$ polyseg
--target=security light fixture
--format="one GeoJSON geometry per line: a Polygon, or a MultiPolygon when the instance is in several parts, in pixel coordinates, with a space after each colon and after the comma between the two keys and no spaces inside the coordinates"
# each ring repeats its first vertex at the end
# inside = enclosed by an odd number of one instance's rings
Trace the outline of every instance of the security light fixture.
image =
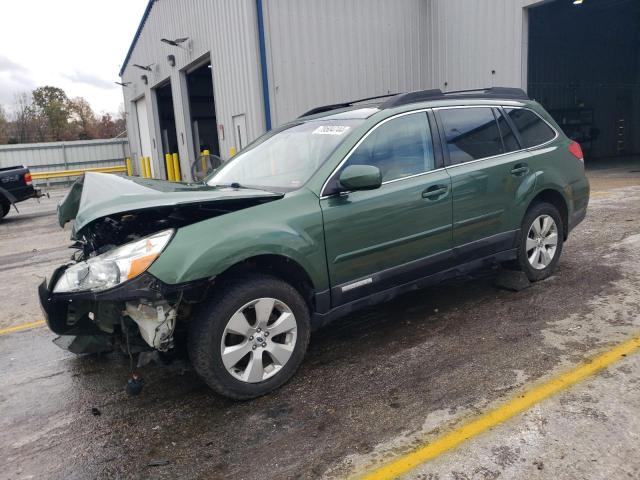
{"type": "Polygon", "coordinates": [[[142,75],[141,78],[142,82],[146,85],[148,84],[148,79],[147,75],[142,75]]]}
{"type": "Polygon", "coordinates": [[[145,66],[137,64],[133,64],[133,66],[146,71],[152,71],[152,69],[151,67],[155,64],[153,63],[145,66]]]}
{"type": "Polygon", "coordinates": [[[131,83],[132,82],[127,82],[121,83],[123,82],[116,82],[118,81],[114,82],[116,84],[124,87],[128,87],[131,83]]]}
{"type": "Polygon", "coordinates": [[[161,39],[161,42],[174,46],[180,47],[182,45],[179,45],[183,43],[188,40],[189,40],[189,37],[182,37],[174,40],[172,40],[164,38],[161,39]]]}
{"type": "Polygon", "coordinates": [[[174,67],[176,63],[174,55],[168,55],[167,57],[167,61],[170,66],[173,67],[174,67]]]}

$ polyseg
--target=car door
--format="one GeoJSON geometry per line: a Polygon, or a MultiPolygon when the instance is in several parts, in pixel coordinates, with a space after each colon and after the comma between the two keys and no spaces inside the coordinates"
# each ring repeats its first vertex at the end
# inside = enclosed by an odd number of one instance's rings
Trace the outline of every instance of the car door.
{"type": "Polygon", "coordinates": [[[452,243],[459,261],[468,261],[514,248],[520,221],[511,213],[521,195],[520,188],[534,187],[530,180],[529,153],[521,149],[517,138],[511,129],[500,108],[488,106],[472,107],[448,107],[435,109],[443,140],[446,168],[452,180],[453,224],[452,243]]]}
{"type": "Polygon", "coordinates": [[[385,120],[369,131],[346,157],[342,164],[326,183],[320,202],[323,214],[328,268],[332,289],[332,305],[336,306],[416,279],[444,268],[452,258],[451,245],[451,183],[448,173],[437,160],[427,111],[405,113],[385,120]],[[334,193],[340,172],[350,165],[373,165],[381,169],[382,185],[376,190],[334,193]]]}

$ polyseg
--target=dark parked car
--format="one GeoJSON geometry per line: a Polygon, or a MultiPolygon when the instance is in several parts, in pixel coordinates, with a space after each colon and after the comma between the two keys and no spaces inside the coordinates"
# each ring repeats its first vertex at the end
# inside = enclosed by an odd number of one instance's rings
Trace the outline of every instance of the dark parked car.
{"type": "Polygon", "coordinates": [[[74,185],[58,211],[61,225],[75,218],[73,234],[78,251],[73,262],[60,267],[40,288],[40,297],[50,329],[60,334],[87,336],[120,345],[133,339],[163,352],[187,337],[190,357],[198,374],[217,392],[240,400],[264,394],[287,382],[303,360],[311,330],[352,311],[483,266],[506,262],[522,270],[532,282],[553,274],[569,233],[585,216],[590,195],[580,146],[566,137],[548,113],[520,89],[494,88],[483,91],[447,93],[426,91],[318,108],[266,134],[197,185],[89,174],[74,185]]]}
{"type": "Polygon", "coordinates": [[[23,166],[0,168],[0,219],[7,215],[12,205],[33,198],[38,198],[42,195],[39,189],[33,188],[31,174],[28,168],[23,166]]]}

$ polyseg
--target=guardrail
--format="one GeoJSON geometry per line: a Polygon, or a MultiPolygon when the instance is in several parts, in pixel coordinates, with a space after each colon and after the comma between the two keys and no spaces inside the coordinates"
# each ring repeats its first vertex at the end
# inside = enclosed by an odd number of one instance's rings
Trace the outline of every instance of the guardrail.
{"type": "Polygon", "coordinates": [[[34,172],[31,174],[33,180],[45,180],[59,178],[79,176],[87,172],[112,173],[128,173],[127,166],[123,165],[124,166],[101,167],[97,167],[82,169],[64,170],[60,170],[45,172],[34,172]]]}

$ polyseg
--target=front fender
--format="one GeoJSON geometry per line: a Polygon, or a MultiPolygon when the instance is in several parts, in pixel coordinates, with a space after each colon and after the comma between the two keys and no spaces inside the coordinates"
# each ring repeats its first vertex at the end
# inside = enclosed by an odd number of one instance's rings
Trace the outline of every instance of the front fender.
{"type": "Polygon", "coordinates": [[[318,197],[308,190],[301,190],[287,195],[282,199],[213,218],[179,229],[167,248],[150,268],[149,272],[165,283],[173,284],[215,277],[239,262],[258,255],[278,255],[286,257],[300,264],[307,273],[317,291],[326,290],[328,286],[322,219],[318,197]]]}

